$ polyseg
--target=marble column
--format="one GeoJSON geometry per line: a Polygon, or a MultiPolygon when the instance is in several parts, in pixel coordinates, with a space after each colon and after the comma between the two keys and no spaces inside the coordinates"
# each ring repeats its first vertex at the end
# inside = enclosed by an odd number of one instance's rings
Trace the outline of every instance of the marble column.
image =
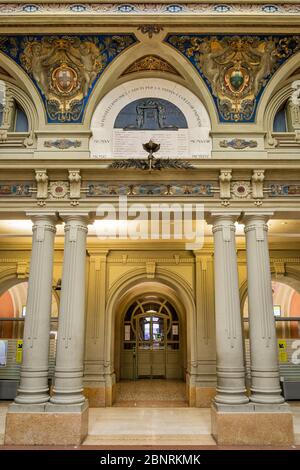
{"type": "Polygon", "coordinates": [[[277,344],[275,322],[273,311],[272,288],[267,233],[268,233],[267,220],[273,214],[245,213],[244,219],[245,227],[247,254],[248,291],[249,313],[249,326],[250,346],[251,368],[251,395],[250,399],[252,402],[266,404],[279,404],[284,402],[280,389],[277,344]]]}
{"type": "Polygon", "coordinates": [[[56,356],[55,381],[53,392],[50,402],[56,405],[80,405],[85,402],[85,398],[83,394],[83,372],[84,350],[85,322],[85,292],[86,286],[85,282],[86,260],[86,242],[88,218],[88,213],[72,214],[59,214],[65,223],[65,240],[63,269],[59,321],[56,356]]]}
{"type": "Polygon", "coordinates": [[[23,343],[23,358],[20,377],[20,383],[17,396],[14,402],[18,404],[37,405],[46,403],[49,399],[48,375],[50,319],[51,315],[52,285],[54,240],[56,231],[56,225],[57,219],[54,213],[35,214],[31,213],[26,215],[31,217],[33,222],[32,249],[29,280],[23,343]]]}
{"type": "Polygon", "coordinates": [[[212,213],[214,243],[215,299],[216,333],[217,365],[217,394],[215,398],[215,404],[234,405],[239,405],[248,403],[248,399],[245,393],[245,373],[243,351],[243,340],[239,293],[236,249],[235,238],[235,227],[234,223],[239,213],[232,213],[212,213]]]}

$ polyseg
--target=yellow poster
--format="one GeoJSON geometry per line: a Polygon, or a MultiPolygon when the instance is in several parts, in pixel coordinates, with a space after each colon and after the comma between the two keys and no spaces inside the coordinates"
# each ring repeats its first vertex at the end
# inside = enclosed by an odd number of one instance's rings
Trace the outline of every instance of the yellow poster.
{"type": "Polygon", "coordinates": [[[286,340],[278,340],[278,355],[279,361],[280,363],[284,363],[288,362],[287,345],[287,344],[286,340]]]}
{"type": "Polygon", "coordinates": [[[16,363],[21,364],[22,362],[23,343],[23,340],[17,340],[16,358],[16,363]]]}

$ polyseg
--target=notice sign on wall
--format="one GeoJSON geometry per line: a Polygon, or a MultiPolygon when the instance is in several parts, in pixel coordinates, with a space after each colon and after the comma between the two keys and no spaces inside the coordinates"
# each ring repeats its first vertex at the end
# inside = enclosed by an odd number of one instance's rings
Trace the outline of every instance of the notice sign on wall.
{"type": "Polygon", "coordinates": [[[16,363],[20,364],[22,363],[23,347],[23,340],[17,340],[16,347],[16,363]]]}
{"type": "Polygon", "coordinates": [[[287,363],[288,361],[287,344],[286,340],[278,340],[278,358],[280,363],[287,363]]]}
{"type": "Polygon", "coordinates": [[[6,340],[0,340],[0,367],[6,367],[7,363],[7,359],[8,341],[6,340]]]}

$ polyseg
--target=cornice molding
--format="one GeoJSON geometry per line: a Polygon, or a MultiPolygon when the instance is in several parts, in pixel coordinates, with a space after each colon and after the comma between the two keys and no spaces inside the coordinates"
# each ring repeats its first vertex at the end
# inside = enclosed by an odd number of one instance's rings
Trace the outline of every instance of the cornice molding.
{"type": "Polygon", "coordinates": [[[21,1],[15,3],[6,1],[0,3],[0,23],[19,24],[41,24],[47,20],[51,19],[50,23],[66,25],[66,14],[68,18],[68,27],[72,24],[128,24],[138,24],[143,19],[150,22],[172,24],[176,23],[191,24],[209,23],[214,24],[223,24],[229,20],[238,24],[245,23],[253,24],[254,17],[256,23],[266,24],[266,19],[273,24],[282,24],[286,22],[290,24],[299,24],[300,16],[300,6],[295,0],[277,2],[268,0],[262,1],[253,1],[231,0],[227,2],[223,0],[217,2],[205,1],[183,1],[176,3],[164,0],[154,2],[143,0],[125,3],[119,0],[109,3],[89,2],[85,0],[77,3],[71,1],[59,2],[55,1],[49,2],[38,1],[34,0],[30,3],[21,1]]]}

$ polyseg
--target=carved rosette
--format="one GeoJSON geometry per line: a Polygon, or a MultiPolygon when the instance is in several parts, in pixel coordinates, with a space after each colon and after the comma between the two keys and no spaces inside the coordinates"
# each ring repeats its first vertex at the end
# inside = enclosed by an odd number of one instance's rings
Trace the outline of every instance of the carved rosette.
{"type": "Polygon", "coordinates": [[[240,199],[250,198],[251,196],[251,186],[249,182],[243,181],[237,181],[232,184],[231,189],[232,193],[235,198],[240,199]]]}
{"type": "Polygon", "coordinates": [[[66,198],[69,191],[69,184],[66,182],[62,181],[58,181],[56,182],[51,182],[49,185],[49,194],[51,199],[62,199],[66,198]]]}

